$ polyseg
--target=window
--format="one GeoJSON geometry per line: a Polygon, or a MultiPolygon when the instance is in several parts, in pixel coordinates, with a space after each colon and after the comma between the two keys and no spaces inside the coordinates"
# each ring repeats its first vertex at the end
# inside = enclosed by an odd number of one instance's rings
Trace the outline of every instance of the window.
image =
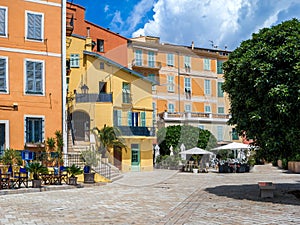
{"type": "Polygon", "coordinates": [[[219,61],[218,59],[217,64],[217,74],[223,74],[223,70],[222,65],[223,67],[223,61],[219,61]]]}
{"type": "Polygon", "coordinates": [[[221,126],[217,126],[217,141],[222,141],[223,139],[223,127],[221,126]]]}
{"type": "Polygon", "coordinates": [[[218,92],[218,97],[224,97],[223,91],[222,88],[223,82],[218,82],[218,90],[217,88],[218,92]]]}
{"type": "Polygon", "coordinates": [[[190,72],[191,66],[191,60],[190,56],[184,56],[184,64],[186,71],[186,72],[190,72]]]}
{"type": "MultiPolygon", "coordinates": [[[[148,74],[148,78],[152,81],[155,82],[156,80],[155,74],[148,74]]],[[[152,85],[152,91],[155,91],[156,89],[156,85],[152,85]]]]}
{"type": "Polygon", "coordinates": [[[169,103],[168,106],[168,112],[173,113],[174,113],[175,110],[174,105],[175,104],[169,103]]]}
{"type": "Polygon", "coordinates": [[[70,54],[70,67],[73,68],[79,68],[80,64],[80,55],[78,54],[70,54]]]}
{"type": "Polygon", "coordinates": [[[224,114],[224,107],[218,107],[218,113],[220,114],[224,114]]]}
{"type": "Polygon", "coordinates": [[[139,144],[131,144],[131,165],[134,166],[138,166],[140,163],[140,153],[139,144]]]}
{"type": "Polygon", "coordinates": [[[138,66],[142,66],[142,50],[137,49],[136,51],[135,49],[135,65],[138,66]]]}
{"type": "Polygon", "coordinates": [[[142,127],[146,127],[146,112],[142,112],[140,113],[141,121],[141,125],[142,127]]]}
{"type": "Polygon", "coordinates": [[[26,16],[27,23],[26,27],[27,29],[27,33],[26,38],[31,40],[35,40],[42,41],[43,39],[43,14],[39,13],[29,12],[27,12],[27,18],[26,16]]]}
{"type": "Polygon", "coordinates": [[[167,82],[168,86],[167,85],[168,92],[174,92],[174,77],[172,76],[168,76],[168,84],[167,82]]]}
{"type": "Polygon", "coordinates": [[[206,107],[205,105],[205,113],[211,113],[211,108],[208,104],[206,107]]]}
{"type": "Polygon", "coordinates": [[[186,99],[191,99],[191,78],[187,77],[185,77],[184,80],[184,85],[186,97],[186,99]]]}
{"type": "Polygon", "coordinates": [[[204,70],[211,70],[210,65],[210,59],[204,59],[204,70]]]}
{"type": "Polygon", "coordinates": [[[5,7],[0,7],[0,36],[8,37],[7,36],[7,8],[5,7]]]}
{"type": "Polygon", "coordinates": [[[44,71],[43,66],[44,68],[44,62],[39,61],[35,61],[27,60],[25,61],[26,75],[25,73],[26,87],[25,92],[28,94],[43,94],[44,92],[44,71]]]}
{"type": "Polygon", "coordinates": [[[104,40],[98,39],[97,40],[97,51],[100,52],[104,52],[104,40]]]}
{"type": "Polygon", "coordinates": [[[206,95],[210,95],[211,93],[211,85],[210,80],[205,80],[205,93],[206,95]]]}
{"type": "Polygon", "coordinates": [[[105,69],[104,62],[100,62],[100,69],[103,70],[105,69]]]}
{"type": "Polygon", "coordinates": [[[239,140],[239,136],[237,130],[234,128],[232,128],[232,140],[239,140]]]}
{"type": "Polygon", "coordinates": [[[122,124],[122,119],[121,114],[122,116],[122,111],[120,110],[114,110],[113,113],[114,115],[113,120],[114,126],[121,126],[122,124]]]}
{"type": "Polygon", "coordinates": [[[25,120],[25,135],[26,139],[25,142],[28,143],[42,143],[44,139],[44,119],[41,117],[26,117],[25,120]]]}
{"type": "Polygon", "coordinates": [[[167,65],[170,66],[174,66],[174,54],[168,53],[167,56],[167,65]]]}
{"type": "Polygon", "coordinates": [[[189,104],[185,104],[185,112],[191,112],[191,105],[189,104]]]}
{"type": "Polygon", "coordinates": [[[122,95],[123,103],[131,103],[130,89],[130,85],[129,83],[123,82],[122,87],[122,95]]]}
{"type": "Polygon", "coordinates": [[[154,52],[150,51],[148,51],[148,66],[153,68],[154,66],[155,68],[155,59],[154,52]]]}
{"type": "Polygon", "coordinates": [[[0,57],[0,93],[7,93],[8,91],[8,63],[7,65],[8,60],[7,57],[0,57]]]}

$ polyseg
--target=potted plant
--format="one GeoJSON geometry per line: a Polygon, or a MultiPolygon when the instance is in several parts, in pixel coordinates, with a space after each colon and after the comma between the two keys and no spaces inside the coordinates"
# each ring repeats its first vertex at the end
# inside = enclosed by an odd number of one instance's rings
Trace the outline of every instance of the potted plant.
{"type": "Polygon", "coordinates": [[[69,176],[70,174],[70,177],[68,179],[68,184],[71,185],[77,185],[77,178],[76,176],[81,174],[83,173],[82,169],[74,164],[73,163],[71,167],[67,167],[67,172],[69,176]]]}
{"type": "Polygon", "coordinates": [[[26,167],[26,170],[29,172],[33,174],[32,187],[35,188],[40,188],[41,186],[41,179],[39,178],[39,174],[49,173],[47,167],[43,166],[41,163],[37,162],[31,162],[33,163],[29,163],[26,167]]]}
{"type": "Polygon", "coordinates": [[[97,167],[98,165],[99,160],[100,156],[97,152],[91,149],[87,149],[87,150],[81,152],[81,157],[85,165],[84,168],[84,183],[94,183],[94,179],[95,173],[91,172],[91,167],[97,167]]]}

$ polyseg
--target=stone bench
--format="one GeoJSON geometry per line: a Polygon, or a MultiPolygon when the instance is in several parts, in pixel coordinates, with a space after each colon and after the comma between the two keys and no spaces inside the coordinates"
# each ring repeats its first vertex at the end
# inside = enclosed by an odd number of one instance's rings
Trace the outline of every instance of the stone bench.
{"type": "Polygon", "coordinates": [[[260,191],[260,197],[263,198],[273,198],[274,196],[274,190],[276,189],[275,185],[271,182],[258,182],[258,184],[260,191]]]}

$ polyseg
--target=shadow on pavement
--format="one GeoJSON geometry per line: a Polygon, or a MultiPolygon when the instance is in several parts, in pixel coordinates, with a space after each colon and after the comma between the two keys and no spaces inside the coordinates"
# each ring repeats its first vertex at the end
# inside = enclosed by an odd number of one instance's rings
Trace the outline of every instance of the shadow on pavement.
{"type": "Polygon", "coordinates": [[[257,184],[243,185],[225,185],[219,186],[212,188],[207,188],[203,191],[213,194],[226,197],[235,199],[256,201],[263,202],[269,202],[279,204],[300,205],[300,198],[298,198],[300,193],[300,183],[290,184],[292,183],[276,183],[276,188],[274,192],[274,198],[260,198],[259,193],[260,193],[259,188],[257,184]]]}

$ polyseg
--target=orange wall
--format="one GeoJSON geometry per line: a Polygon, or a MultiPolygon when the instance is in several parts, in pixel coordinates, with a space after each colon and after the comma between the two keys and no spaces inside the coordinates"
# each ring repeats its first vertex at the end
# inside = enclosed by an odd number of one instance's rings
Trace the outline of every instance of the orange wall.
{"type": "MultiPolygon", "coordinates": [[[[24,138],[25,134],[24,123],[24,115],[39,116],[44,116],[45,120],[44,136],[45,140],[49,136],[53,137],[56,130],[62,130],[62,67],[61,51],[62,49],[61,40],[61,7],[42,4],[20,0],[15,0],[11,1],[1,1],[0,6],[8,6],[8,38],[0,37],[0,47],[7,47],[10,51],[0,50],[0,56],[8,57],[8,79],[9,85],[8,94],[0,94],[0,105],[12,106],[14,102],[18,104],[18,111],[6,110],[0,110],[0,120],[9,121],[9,137],[10,147],[16,149],[24,149],[24,138]],[[44,83],[45,91],[44,95],[35,96],[33,95],[28,95],[24,93],[25,85],[25,72],[24,59],[40,60],[44,60],[44,83]],[[40,13],[44,13],[44,41],[38,42],[25,40],[25,20],[26,10],[40,13]],[[25,53],[27,50],[34,51],[35,55],[30,52],[25,53]]],[[[51,2],[60,4],[61,0],[51,0],[51,2]]]]}

